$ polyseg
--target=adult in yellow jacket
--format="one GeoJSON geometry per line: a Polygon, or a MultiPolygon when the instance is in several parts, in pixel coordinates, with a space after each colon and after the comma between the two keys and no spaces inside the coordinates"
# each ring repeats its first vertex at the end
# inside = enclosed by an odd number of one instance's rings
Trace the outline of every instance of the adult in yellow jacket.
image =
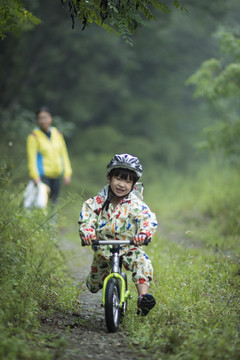
{"type": "Polygon", "coordinates": [[[62,176],[65,185],[69,185],[71,180],[72,170],[66,145],[62,133],[56,128],[52,126],[52,117],[48,107],[41,107],[37,113],[37,121],[38,127],[34,129],[27,139],[27,146],[28,166],[30,178],[33,180],[36,186],[41,181],[50,187],[50,197],[53,202],[56,203],[59,195],[62,176]]]}

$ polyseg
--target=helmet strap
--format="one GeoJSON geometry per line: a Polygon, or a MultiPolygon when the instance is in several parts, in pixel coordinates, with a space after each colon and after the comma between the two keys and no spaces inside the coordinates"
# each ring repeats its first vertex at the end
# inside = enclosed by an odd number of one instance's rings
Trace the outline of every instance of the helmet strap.
{"type": "Polygon", "coordinates": [[[113,191],[110,185],[109,184],[108,194],[107,198],[102,207],[102,211],[103,211],[105,207],[107,212],[109,208],[109,204],[110,204],[112,199],[115,198],[120,200],[126,197],[130,194],[133,189],[133,186],[131,190],[128,194],[127,194],[123,196],[117,196],[113,191]]]}

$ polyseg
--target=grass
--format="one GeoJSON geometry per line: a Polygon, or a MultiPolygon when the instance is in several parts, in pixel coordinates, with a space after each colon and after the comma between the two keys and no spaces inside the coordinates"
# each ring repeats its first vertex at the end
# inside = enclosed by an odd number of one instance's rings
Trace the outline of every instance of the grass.
{"type": "MultiPolygon", "coordinates": [[[[152,243],[146,250],[152,260],[154,268],[154,281],[151,290],[157,301],[156,306],[147,318],[136,317],[136,290],[132,288],[133,300],[129,302],[129,311],[123,325],[126,332],[129,346],[139,349],[147,359],[182,360],[228,359],[237,360],[240,356],[239,320],[240,284],[239,245],[240,193],[238,172],[228,167],[211,164],[200,169],[180,175],[175,172],[167,171],[163,172],[157,182],[145,185],[145,200],[156,213],[159,221],[159,229],[152,243]]],[[[0,257],[0,283],[1,287],[0,300],[0,358],[17,359],[51,359],[52,355],[46,349],[52,342],[52,348],[64,349],[64,339],[49,338],[38,332],[41,315],[58,309],[64,312],[72,312],[76,304],[77,290],[74,282],[69,277],[66,258],[60,250],[45,216],[39,212],[23,213],[21,205],[21,195],[20,188],[13,188],[3,173],[1,180],[1,205],[2,215],[0,223],[1,238],[0,257]]],[[[81,205],[81,198],[59,214],[59,234],[66,240],[79,245],[77,222],[81,205]]],[[[88,259],[82,259],[71,249],[66,249],[67,256],[72,256],[71,261],[78,264],[88,259]]]]}
{"type": "MultiPolygon", "coordinates": [[[[127,330],[130,346],[138,347],[149,359],[183,360],[220,359],[238,360],[240,356],[239,318],[240,312],[240,278],[238,221],[240,192],[238,184],[238,173],[228,169],[216,170],[209,178],[209,168],[192,176],[180,176],[168,177],[168,183],[163,180],[164,185],[155,183],[155,191],[147,194],[156,210],[160,224],[158,233],[155,237],[147,252],[152,260],[154,268],[154,283],[151,290],[157,301],[157,305],[147,318],[137,318],[135,314],[136,310],[136,298],[131,302],[129,314],[124,324],[127,330]]],[[[150,203],[145,196],[146,202],[150,203]]]]}
{"type": "Polygon", "coordinates": [[[232,168],[226,164],[221,164],[211,163],[197,170],[191,169],[188,173],[178,174],[174,172],[165,171],[158,182],[146,187],[145,194],[145,200],[157,214],[161,224],[161,231],[167,230],[167,232],[176,230],[184,237],[190,237],[192,243],[203,243],[207,246],[214,246],[224,251],[233,251],[235,255],[239,253],[240,213],[240,194],[239,179],[240,175],[238,170],[232,168]]]}
{"type": "MultiPolygon", "coordinates": [[[[146,250],[152,260],[154,268],[154,281],[151,290],[157,301],[157,305],[147,318],[136,317],[136,307],[137,295],[133,283],[130,287],[134,296],[129,303],[129,311],[123,325],[129,345],[143,353],[147,359],[184,360],[226,359],[231,360],[239,359],[240,355],[239,320],[240,300],[239,229],[238,224],[240,216],[239,209],[240,198],[239,175],[237,171],[228,167],[212,163],[196,171],[192,170],[188,173],[181,174],[165,170],[158,179],[158,181],[145,186],[145,200],[156,213],[159,221],[159,229],[152,243],[146,250]]],[[[75,222],[79,214],[76,211],[75,222]]],[[[75,234],[76,242],[80,241],[75,234]]]]}
{"type": "Polygon", "coordinates": [[[239,266],[230,258],[221,256],[206,249],[188,249],[167,239],[157,236],[152,244],[149,254],[152,259],[155,273],[154,277],[155,281],[151,291],[157,300],[157,305],[147,318],[136,318],[135,298],[131,303],[131,312],[125,323],[129,337],[142,351],[149,354],[150,359],[238,359],[240,352],[239,325],[239,311],[240,307],[239,292],[240,279],[239,272],[239,266]]]}
{"type": "MultiPolygon", "coordinates": [[[[0,177],[1,212],[0,227],[0,306],[0,359],[7,359],[11,360],[20,359],[38,360],[52,358],[45,346],[45,334],[35,331],[39,328],[42,316],[47,317],[52,310],[60,310],[66,313],[73,310],[77,305],[77,289],[68,272],[64,257],[57,245],[52,223],[50,219],[40,210],[26,212],[22,206],[22,191],[21,186],[13,186],[9,174],[2,167],[0,177]]],[[[48,345],[54,346],[57,340],[48,338],[48,345]]],[[[63,347],[64,341],[58,340],[58,346],[63,347]]]]}

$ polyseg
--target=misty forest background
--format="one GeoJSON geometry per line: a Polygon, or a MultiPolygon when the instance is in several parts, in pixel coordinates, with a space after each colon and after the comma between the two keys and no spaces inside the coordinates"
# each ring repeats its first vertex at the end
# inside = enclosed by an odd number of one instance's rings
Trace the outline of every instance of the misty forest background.
{"type": "MultiPolygon", "coordinates": [[[[16,182],[25,181],[28,177],[26,164],[25,143],[27,135],[35,125],[35,113],[37,108],[43,104],[49,106],[55,118],[54,124],[62,130],[66,138],[73,167],[73,178],[72,189],[78,192],[83,189],[87,196],[93,193],[105,178],[105,166],[114,153],[127,152],[137,155],[144,165],[144,182],[151,186],[151,182],[160,178],[166,169],[173,169],[179,172],[186,171],[192,163],[198,168],[204,162],[209,161],[209,153],[198,151],[220,142],[215,138],[223,136],[214,127],[217,123],[231,122],[231,116],[226,110],[227,106],[221,111],[217,111],[205,99],[193,98],[195,87],[186,84],[187,80],[197,71],[203,62],[211,58],[224,59],[223,67],[226,62],[235,62],[234,56],[228,48],[226,54],[221,53],[221,39],[230,32],[237,37],[235,47],[239,46],[238,34],[239,6],[237,1],[224,2],[220,0],[211,4],[207,1],[196,2],[188,1],[183,2],[188,12],[173,8],[170,13],[157,12],[157,20],[148,23],[132,36],[133,47],[125,43],[123,39],[93,25],[82,31],[82,25],[76,21],[73,29],[67,6],[63,6],[60,2],[36,1],[26,1],[28,9],[41,19],[42,23],[31,30],[16,36],[8,34],[0,43],[1,51],[0,65],[2,70],[0,75],[1,139],[1,160],[9,159],[16,164],[14,174],[16,182]]],[[[214,76],[211,72],[220,73],[220,69],[209,68],[202,76],[198,83],[200,87],[205,82],[211,83],[214,76]]],[[[207,97],[209,91],[202,89],[202,95],[207,97]]],[[[238,112],[237,103],[231,112],[238,112]]],[[[216,147],[224,151],[224,145],[216,147]]]]}
{"type": "Polygon", "coordinates": [[[11,6],[20,2],[13,0],[1,2],[0,33],[0,151],[1,155],[0,190],[1,197],[0,242],[0,359],[48,359],[64,357],[64,340],[43,335],[39,330],[42,319],[50,319],[55,310],[68,314],[79,311],[79,288],[66,269],[66,255],[58,249],[61,241],[78,246],[79,257],[74,252],[78,267],[83,266],[77,224],[80,208],[84,200],[93,195],[105,184],[107,163],[115,153],[128,153],[138,156],[143,166],[144,198],[159,219],[159,229],[149,250],[155,270],[155,285],[152,291],[157,300],[156,309],[144,323],[136,320],[135,309],[130,310],[125,324],[129,343],[137,344],[139,351],[150,351],[151,358],[168,360],[239,359],[240,350],[239,333],[239,277],[240,189],[239,185],[240,149],[240,7],[239,0],[195,1],[186,0],[182,9],[177,0],[170,4],[171,11],[152,10],[157,20],[147,21],[131,35],[123,28],[120,37],[95,24],[86,27],[76,18],[73,30],[67,2],[42,0],[25,0],[24,5],[42,22],[33,26],[15,21],[14,13],[24,20],[28,13],[19,11],[11,12],[11,6]],[[65,136],[73,169],[72,181],[70,187],[62,187],[59,214],[54,234],[47,214],[38,211],[24,212],[22,204],[23,193],[28,180],[26,138],[36,125],[36,110],[43,105],[48,106],[53,114],[54,124],[65,136]]]}

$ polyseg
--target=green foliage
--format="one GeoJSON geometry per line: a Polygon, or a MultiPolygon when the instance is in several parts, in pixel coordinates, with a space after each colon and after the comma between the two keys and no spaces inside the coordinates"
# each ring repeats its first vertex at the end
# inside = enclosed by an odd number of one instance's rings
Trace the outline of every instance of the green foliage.
{"type": "Polygon", "coordinates": [[[239,160],[240,162],[239,155],[240,151],[239,146],[239,140],[238,142],[240,131],[240,121],[238,119],[227,122],[221,121],[216,122],[213,126],[206,127],[203,131],[203,136],[205,137],[205,141],[197,144],[197,148],[202,149],[209,149],[218,156],[221,155],[228,159],[229,162],[238,168],[239,168],[239,160]]]}
{"type": "Polygon", "coordinates": [[[221,65],[219,60],[215,59],[209,59],[211,60],[204,61],[199,70],[194,74],[190,77],[186,83],[188,85],[197,85],[197,89],[195,90],[194,95],[197,97],[203,96],[207,96],[210,99],[216,97],[217,92],[216,87],[216,82],[215,77],[218,76],[221,70],[221,65]]]}
{"type": "Polygon", "coordinates": [[[239,247],[239,230],[240,208],[238,204],[240,199],[239,182],[239,171],[233,167],[231,167],[227,161],[213,159],[208,165],[201,166],[197,165],[180,174],[176,174],[176,172],[163,169],[158,183],[153,182],[151,186],[146,186],[145,191],[145,196],[148,200],[155,207],[155,211],[160,214],[160,218],[165,225],[169,227],[167,230],[174,233],[176,227],[180,230],[179,241],[183,240],[192,244],[205,244],[211,247],[216,247],[223,252],[232,251],[237,255],[239,247]]]}
{"type": "MultiPolygon", "coordinates": [[[[219,22],[224,23],[226,17],[231,17],[234,8],[225,14],[224,2],[221,2],[221,11],[217,12],[217,6],[204,0],[207,3],[185,4],[190,7],[188,15],[173,8],[171,12],[161,13],[157,21],[148,22],[148,27],[141,31],[141,36],[133,35],[134,48],[127,46],[121,38],[113,36],[99,27],[91,26],[83,32],[80,23],[76,22],[74,30],[69,25],[69,19],[60,3],[57,8],[53,2],[35,0],[28,2],[30,8],[44,21],[40,26],[18,38],[12,37],[1,43],[0,67],[7,70],[0,73],[1,108],[8,112],[8,122],[12,122],[11,112],[18,107],[34,112],[40,105],[45,104],[51,108],[53,113],[61,116],[65,124],[74,124],[74,129],[67,139],[71,158],[76,157],[80,163],[87,152],[92,153],[88,135],[90,127],[96,132],[102,127],[112,128],[114,134],[119,133],[123,139],[122,145],[127,144],[127,148],[139,155],[150,168],[166,165],[184,168],[194,154],[193,145],[200,138],[199,132],[203,127],[212,123],[212,115],[192,97],[192,89],[183,86],[185,80],[197,67],[202,60],[212,56],[214,51],[213,40],[209,35],[219,22]],[[25,56],[19,56],[23,51],[25,56]]],[[[25,143],[16,138],[13,146],[19,148],[18,154],[25,152],[25,143]]],[[[103,149],[109,141],[112,145],[110,156],[115,152],[114,140],[104,136],[102,143],[103,149]]],[[[116,142],[119,149],[119,140],[117,135],[116,142]]],[[[26,168],[24,163],[22,169],[26,168]]]]}
{"type": "Polygon", "coordinates": [[[37,340],[37,335],[33,332],[38,328],[41,315],[56,309],[67,312],[77,308],[77,289],[66,271],[64,258],[56,242],[52,223],[41,210],[35,210],[31,212],[24,211],[22,207],[23,185],[13,187],[11,183],[11,175],[7,170],[7,166],[2,166],[0,177],[1,213],[0,230],[0,284],[1,288],[0,297],[0,321],[1,325],[0,348],[0,357],[11,359],[42,359],[51,358],[44,352],[32,350],[33,345],[37,340]]]}
{"type": "Polygon", "coordinates": [[[195,97],[204,96],[211,100],[216,100],[220,97],[226,98],[229,97],[239,97],[239,83],[240,69],[239,65],[240,53],[240,38],[235,34],[222,31],[218,31],[215,36],[220,43],[220,48],[223,55],[222,59],[216,59],[214,58],[203,62],[203,63],[197,72],[188,79],[187,84],[191,84],[196,86],[195,97]]]}
{"type": "Polygon", "coordinates": [[[130,302],[130,313],[125,320],[124,327],[127,331],[130,345],[142,351],[148,358],[172,360],[179,359],[238,359],[240,354],[239,327],[239,312],[240,308],[239,295],[240,284],[239,269],[239,220],[240,212],[238,204],[240,196],[239,187],[239,174],[229,167],[212,164],[212,166],[205,167],[180,176],[175,173],[163,172],[158,182],[152,185],[150,189],[146,186],[145,199],[157,213],[159,222],[159,232],[146,250],[153,263],[154,269],[154,283],[151,290],[157,301],[157,305],[146,318],[136,318],[136,298],[130,302]]]}
{"type": "Polygon", "coordinates": [[[225,153],[230,161],[238,166],[240,151],[238,138],[240,123],[239,110],[240,112],[239,104],[240,86],[239,88],[240,72],[240,67],[239,63],[240,55],[240,41],[239,32],[234,33],[221,30],[216,33],[215,37],[220,43],[221,56],[219,59],[213,58],[203,62],[201,66],[187,81],[187,85],[195,85],[195,97],[205,97],[215,112],[217,119],[215,126],[208,127],[204,130],[206,137],[205,145],[214,151],[219,150],[225,153]]]}
{"type": "MultiPolygon", "coordinates": [[[[137,319],[135,314],[127,318],[126,323],[129,339],[134,339],[134,344],[152,359],[205,359],[209,358],[220,359],[232,359],[237,360],[239,356],[238,320],[239,308],[239,275],[237,275],[237,266],[229,259],[220,257],[203,249],[197,250],[187,249],[164,238],[156,238],[149,255],[152,257],[155,274],[155,285],[151,290],[157,300],[157,304],[154,310],[149,314],[148,319],[137,319]]],[[[134,305],[133,312],[137,311],[134,305]]]]}
{"type": "MultiPolygon", "coordinates": [[[[149,21],[156,18],[152,9],[156,9],[162,11],[163,13],[170,12],[171,4],[170,6],[163,2],[158,0],[151,0],[147,1],[137,0],[132,1],[122,0],[103,0],[100,2],[95,0],[91,1],[65,0],[60,0],[64,3],[67,3],[69,7],[69,12],[72,19],[72,25],[74,28],[75,18],[76,16],[83,25],[83,29],[93,23],[103,27],[110,32],[121,35],[123,39],[132,44],[129,35],[133,34],[139,26],[143,25],[145,20],[149,21]]],[[[172,5],[182,10],[186,10],[182,2],[183,1],[175,0],[172,5]]]]}
{"type": "Polygon", "coordinates": [[[10,33],[18,34],[23,31],[31,30],[34,26],[40,24],[42,21],[35,16],[29,11],[26,8],[21,0],[1,0],[0,5],[0,36],[2,39],[6,38],[7,34],[10,33]]]}
{"type": "MultiPolygon", "coordinates": [[[[0,74],[1,98],[1,155],[7,161],[2,178],[1,206],[3,215],[0,226],[2,232],[0,256],[3,269],[0,280],[9,295],[0,294],[1,310],[0,348],[5,357],[10,354],[12,358],[48,358],[42,353],[33,356],[27,342],[37,342],[31,329],[38,326],[39,313],[55,308],[66,312],[75,307],[75,286],[67,280],[61,265],[65,260],[52,236],[50,226],[39,212],[24,215],[20,203],[24,185],[12,186],[12,181],[19,184],[28,178],[25,151],[25,138],[35,124],[34,110],[41,104],[49,105],[55,114],[60,114],[62,118],[55,117],[56,125],[68,131],[69,149],[74,171],[70,191],[83,194],[84,198],[94,195],[105,182],[105,166],[115,152],[130,152],[140,157],[144,167],[145,200],[159,217],[161,238],[157,235],[150,254],[155,266],[155,286],[153,290],[159,304],[148,319],[135,319],[135,302],[130,302],[133,311],[126,320],[126,327],[134,344],[154,356],[171,360],[179,358],[188,359],[210,358],[223,359],[224,356],[236,360],[239,356],[239,340],[236,329],[236,323],[239,312],[238,272],[239,248],[239,174],[224,163],[199,170],[200,157],[196,158],[193,149],[199,130],[205,127],[206,144],[215,150],[224,149],[234,160],[239,162],[239,130],[237,100],[239,95],[238,82],[239,42],[237,32],[222,34],[222,53],[218,57],[214,39],[209,36],[219,24],[237,17],[238,1],[198,2],[185,1],[190,13],[167,12],[157,21],[150,22],[139,37],[134,37],[134,48],[125,46],[121,39],[91,26],[83,32],[77,27],[72,31],[61,7],[57,8],[53,1],[28,1],[32,12],[45,21],[36,29],[16,39],[11,36],[1,43],[0,67],[5,70],[0,74]],[[206,94],[216,113],[210,112],[199,101],[191,100],[191,89],[183,87],[184,82],[202,61],[209,58],[196,77],[197,90],[201,96],[206,94]],[[196,165],[188,174],[186,164],[190,158],[196,165]],[[213,128],[212,123],[216,117],[221,120],[213,128]],[[182,169],[181,175],[172,168],[182,169]]],[[[111,0],[112,25],[101,21],[98,25],[120,33],[114,26],[122,26],[122,35],[129,36],[128,25],[134,23],[134,10],[129,19],[122,20],[117,8],[111,0]]],[[[81,204],[80,200],[78,209],[69,211],[68,222],[62,227],[68,229],[70,219],[75,224],[67,233],[69,241],[78,236],[75,230],[81,204]]],[[[136,21],[147,21],[142,14],[136,21]]],[[[93,17],[92,24],[98,20],[93,17]]]]}

